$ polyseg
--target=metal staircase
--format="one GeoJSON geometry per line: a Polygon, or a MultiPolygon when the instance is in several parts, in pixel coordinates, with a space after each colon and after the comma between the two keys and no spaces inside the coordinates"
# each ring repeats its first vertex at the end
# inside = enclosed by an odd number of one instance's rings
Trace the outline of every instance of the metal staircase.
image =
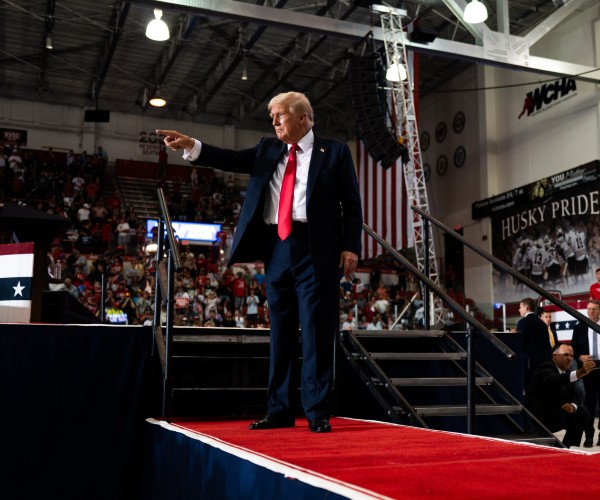
{"type": "Polygon", "coordinates": [[[258,415],[265,411],[269,361],[269,332],[249,329],[200,328],[176,328],[172,346],[171,413],[180,416],[233,416],[258,415]]]}
{"type": "MultiPolygon", "coordinates": [[[[440,330],[392,331],[380,331],[340,332],[339,345],[341,354],[391,422],[420,427],[466,433],[467,398],[467,353],[452,333],[440,330]]],[[[475,395],[477,422],[476,434],[511,440],[517,440],[559,447],[563,447],[562,443],[523,407],[521,403],[488,371],[480,364],[476,364],[475,395]]]]}

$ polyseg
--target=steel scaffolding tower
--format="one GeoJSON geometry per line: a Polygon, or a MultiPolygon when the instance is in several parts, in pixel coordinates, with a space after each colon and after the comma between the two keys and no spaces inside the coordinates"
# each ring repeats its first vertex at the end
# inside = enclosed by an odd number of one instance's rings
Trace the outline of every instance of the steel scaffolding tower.
{"type": "MultiPolygon", "coordinates": [[[[419,131],[413,96],[413,83],[404,40],[405,33],[402,27],[402,20],[406,15],[406,11],[385,6],[373,6],[373,8],[379,7],[386,59],[388,69],[393,65],[398,81],[390,81],[392,97],[396,120],[396,136],[408,148],[409,156],[408,162],[402,164],[408,197],[411,204],[429,213],[429,202],[427,198],[427,190],[419,140],[419,131]]],[[[425,225],[426,221],[413,211],[412,219],[413,235],[417,268],[438,285],[439,281],[433,236],[425,225]]],[[[436,322],[444,322],[444,310],[439,299],[434,301],[433,316],[436,322]]],[[[430,302],[426,289],[422,295],[425,301],[426,327],[430,324],[429,320],[430,302]]]]}
{"type": "MultiPolygon", "coordinates": [[[[423,167],[416,114],[413,96],[413,85],[411,72],[404,40],[405,34],[402,27],[402,20],[406,11],[385,6],[379,9],[385,47],[386,58],[388,69],[394,63],[400,81],[396,82],[389,81],[396,120],[396,131],[398,139],[403,141],[409,152],[409,161],[402,165],[410,203],[429,213],[429,206],[426,185],[425,173],[423,167]]],[[[426,252],[428,256],[428,274],[431,280],[439,284],[436,255],[431,231],[424,231],[424,221],[413,211],[412,220],[413,234],[417,266],[421,272],[426,272],[426,252]]],[[[443,312],[440,304],[435,304],[436,319],[441,322],[443,312]]]]}

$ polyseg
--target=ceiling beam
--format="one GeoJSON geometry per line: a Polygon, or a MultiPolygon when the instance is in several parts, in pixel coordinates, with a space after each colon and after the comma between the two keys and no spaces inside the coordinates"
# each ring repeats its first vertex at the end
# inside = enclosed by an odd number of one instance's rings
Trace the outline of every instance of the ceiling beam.
{"type": "Polygon", "coordinates": [[[584,6],[585,0],[572,0],[567,4],[565,3],[548,17],[543,20],[533,29],[523,37],[528,47],[532,46],[553,29],[570,16],[576,12],[576,10],[584,6]]]}
{"type": "MultiPolygon", "coordinates": [[[[242,98],[232,109],[230,113],[235,117],[243,119],[243,113],[252,113],[268,99],[274,94],[276,89],[286,84],[288,78],[297,69],[329,38],[325,36],[320,37],[301,57],[295,59],[285,72],[270,85],[266,84],[270,76],[276,74],[276,69],[279,64],[283,64],[287,57],[307,35],[307,32],[300,32],[292,39],[279,55],[281,61],[276,60],[264,70],[261,76],[256,80],[263,85],[255,85],[251,96],[242,98]]],[[[324,15],[330,8],[331,1],[317,12],[318,16],[324,15]]],[[[350,15],[357,7],[353,4],[343,15],[340,19],[343,19],[350,15]]]]}
{"type": "MultiPolygon", "coordinates": [[[[593,73],[596,68],[547,58],[529,56],[529,46],[524,38],[510,35],[507,42],[505,34],[492,31],[482,22],[477,29],[481,31],[483,46],[444,40],[439,38],[428,44],[420,44],[405,39],[405,44],[408,49],[450,57],[499,66],[509,69],[532,71],[555,76],[577,77],[583,80],[598,83],[600,79],[593,73]],[[505,55],[495,49],[498,43],[508,44],[509,49],[505,55]]],[[[304,31],[348,39],[361,39],[372,30],[374,40],[383,41],[383,29],[361,24],[292,11],[288,9],[278,9],[231,0],[128,0],[132,2],[163,7],[170,6],[174,10],[229,18],[264,25],[274,25],[294,31],[304,31]]],[[[454,3],[456,9],[462,9],[465,4],[464,0],[442,0],[447,4],[454,3]]]]}
{"type": "Polygon", "coordinates": [[[102,48],[95,63],[94,75],[89,85],[88,96],[94,107],[97,107],[100,94],[103,84],[109,69],[118,44],[123,32],[123,27],[128,15],[131,5],[127,2],[121,1],[117,1],[114,6],[112,15],[108,26],[109,32],[104,38],[102,48]]]}
{"type": "Polygon", "coordinates": [[[487,28],[484,23],[472,24],[465,22],[463,16],[467,3],[463,0],[443,0],[443,2],[459,21],[468,32],[474,37],[477,44],[479,45],[483,44],[484,32],[487,28]]]}

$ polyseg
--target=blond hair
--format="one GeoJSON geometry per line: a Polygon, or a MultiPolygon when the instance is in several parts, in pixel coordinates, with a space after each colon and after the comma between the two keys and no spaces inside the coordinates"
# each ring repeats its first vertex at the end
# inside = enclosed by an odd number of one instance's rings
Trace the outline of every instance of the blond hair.
{"type": "Polygon", "coordinates": [[[281,93],[273,97],[268,104],[269,113],[274,105],[279,105],[285,108],[287,112],[295,116],[306,115],[308,124],[311,129],[314,125],[314,119],[313,110],[309,100],[303,93],[291,91],[289,92],[281,93]]]}

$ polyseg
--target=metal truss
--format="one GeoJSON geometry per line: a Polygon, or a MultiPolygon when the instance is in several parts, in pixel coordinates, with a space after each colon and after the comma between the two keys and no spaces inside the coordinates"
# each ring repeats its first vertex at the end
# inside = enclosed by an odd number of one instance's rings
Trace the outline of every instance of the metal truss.
{"type": "MultiPolygon", "coordinates": [[[[422,159],[416,113],[413,96],[413,82],[404,39],[405,35],[402,25],[403,11],[399,9],[387,8],[380,16],[383,33],[383,38],[388,68],[394,63],[403,66],[406,70],[407,78],[398,82],[388,82],[391,86],[392,101],[396,119],[396,133],[399,141],[403,142],[409,152],[409,161],[403,164],[403,170],[410,204],[430,213],[429,207],[425,175],[422,159]]],[[[430,230],[425,235],[423,219],[412,210],[412,226],[417,266],[420,271],[425,273],[425,260],[428,253],[428,275],[432,281],[439,285],[439,278],[433,238],[430,230]]],[[[442,321],[443,315],[441,304],[436,302],[435,312],[437,321],[442,321]]]]}

